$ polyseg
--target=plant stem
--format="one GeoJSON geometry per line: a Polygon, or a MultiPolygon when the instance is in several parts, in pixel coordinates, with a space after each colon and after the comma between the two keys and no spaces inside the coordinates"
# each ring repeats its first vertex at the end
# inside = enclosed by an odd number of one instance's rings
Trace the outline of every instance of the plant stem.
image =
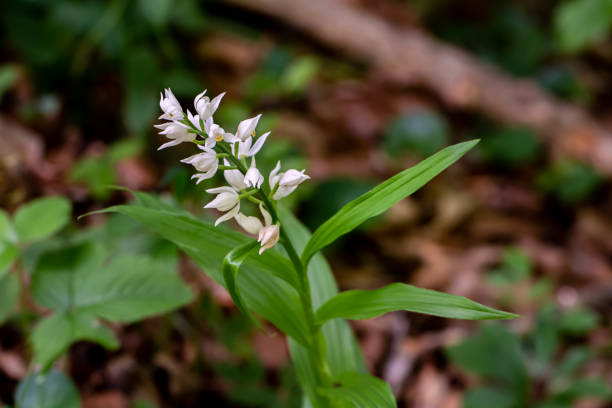
{"type": "MultiPolygon", "coordinates": [[[[284,228],[281,225],[280,232],[280,239],[300,279],[300,290],[298,291],[302,307],[305,315],[309,333],[309,352],[313,366],[316,372],[319,386],[328,387],[334,383],[325,356],[325,340],[319,326],[315,324],[315,320],[312,301],[311,289],[307,270],[302,262],[294,246],[284,228]]],[[[264,184],[263,188],[254,190],[257,194],[270,214],[274,223],[279,222],[278,212],[274,203],[270,200],[269,195],[268,186],[264,184]]],[[[228,159],[242,174],[246,174],[247,169],[245,160],[241,160],[231,154],[230,150],[224,145],[220,143],[216,144],[223,154],[227,154],[228,159]]]]}

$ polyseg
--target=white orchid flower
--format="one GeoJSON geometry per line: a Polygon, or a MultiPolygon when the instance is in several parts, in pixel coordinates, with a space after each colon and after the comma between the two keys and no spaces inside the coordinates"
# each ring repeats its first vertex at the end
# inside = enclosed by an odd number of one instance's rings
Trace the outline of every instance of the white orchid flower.
{"type": "Polygon", "coordinates": [[[250,136],[244,141],[238,141],[238,151],[237,156],[238,158],[247,157],[252,157],[256,155],[260,151],[271,132],[267,132],[262,135],[256,140],[255,144],[252,145],[253,138],[250,136]]]}
{"type": "Polygon", "coordinates": [[[256,127],[259,120],[262,114],[255,116],[255,117],[243,120],[239,124],[236,132],[235,137],[241,141],[245,141],[249,137],[254,136],[256,127]]]}
{"type": "Polygon", "coordinates": [[[280,233],[279,225],[274,224],[267,226],[263,227],[259,232],[258,237],[258,241],[261,245],[259,252],[260,255],[266,250],[273,247],[277,243],[279,239],[279,231],[280,233]]]}
{"type": "MultiPolygon", "coordinates": [[[[191,142],[195,140],[196,135],[190,132],[181,124],[177,122],[170,122],[165,126],[163,126],[163,130],[159,133],[173,140],[162,145],[157,149],[160,150],[165,149],[165,148],[177,145],[183,142],[191,142]]],[[[162,125],[158,125],[158,128],[162,128],[162,125]]]]}
{"type": "Polygon", "coordinates": [[[264,180],[264,178],[261,173],[257,168],[255,163],[255,159],[256,158],[252,157],[251,164],[250,168],[247,171],[244,177],[244,184],[248,187],[253,187],[259,189],[264,180]]]}
{"type": "Polygon", "coordinates": [[[182,120],[184,116],[182,108],[180,104],[172,92],[169,88],[164,90],[165,96],[160,93],[160,107],[164,113],[158,118],[173,121],[178,120],[182,120]]]}
{"type": "Polygon", "coordinates": [[[214,114],[218,107],[222,99],[226,92],[221,93],[211,100],[205,95],[208,90],[204,90],[204,91],[196,96],[194,100],[194,106],[198,114],[203,121],[209,118],[214,114]]]}
{"type": "Polygon", "coordinates": [[[188,109],[187,111],[187,117],[190,123],[196,128],[201,131],[202,131],[202,128],[200,122],[200,115],[192,115],[190,111],[188,109]]]}
{"type": "Polygon", "coordinates": [[[214,188],[206,190],[209,193],[218,195],[213,200],[204,206],[204,208],[216,208],[218,211],[227,212],[215,221],[215,227],[222,222],[235,217],[239,213],[240,207],[240,199],[236,191],[232,188],[227,186],[222,187],[214,188]]]}
{"type": "Polygon", "coordinates": [[[262,245],[259,251],[259,255],[264,251],[272,247],[278,242],[280,229],[278,224],[272,225],[272,218],[262,205],[260,204],[259,208],[263,216],[265,225],[260,221],[260,219],[254,216],[247,216],[239,212],[235,217],[238,224],[247,232],[251,234],[258,234],[258,241],[262,245]]]}
{"type": "MultiPolygon", "coordinates": [[[[232,170],[224,170],[224,176],[227,182],[231,185],[234,190],[239,191],[246,189],[247,187],[244,181],[245,180],[244,176],[239,170],[236,169],[232,170]]],[[[224,165],[228,166],[231,164],[224,158],[224,165]]]]}
{"type": "Polygon", "coordinates": [[[240,226],[248,233],[253,235],[258,234],[260,230],[264,227],[261,221],[257,217],[253,216],[248,216],[242,213],[237,213],[235,219],[240,226]]]}
{"type": "Polygon", "coordinates": [[[271,189],[274,190],[278,183],[278,188],[274,194],[272,199],[278,200],[287,196],[293,192],[299,184],[311,178],[308,175],[304,174],[305,170],[300,171],[292,169],[282,173],[277,173],[280,169],[280,160],[271,172],[269,177],[269,181],[271,189]]]}
{"type": "Polygon", "coordinates": [[[198,184],[202,181],[213,177],[217,172],[219,159],[217,157],[216,153],[213,149],[203,146],[198,146],[205,153],[200,153],[181,160],[184,163],[193,165],[200,173],[195,174],[190,178],[197,179],[196,184],[198,184]]]}
{"type": "Polygon", "coordinates": [[[210,117],[204,121],[205,131],[209,137],[206,140],[206,145],[209,147],[214,147],[217,142],[224,140],[229,143],[232,143],[236,141],[236,138],[231,133],[227,132],[221,127],[213,122],[212,117],[210,117]]]}

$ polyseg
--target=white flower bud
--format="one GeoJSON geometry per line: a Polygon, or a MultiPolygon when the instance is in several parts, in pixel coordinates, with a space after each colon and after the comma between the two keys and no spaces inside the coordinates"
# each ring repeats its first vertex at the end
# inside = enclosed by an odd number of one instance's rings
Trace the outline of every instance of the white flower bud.
{"type": "Polygon", "coordinates": [[[253,216],[247,216],[241,213],[235,215],[235,219],[240,226],[247,232],[251,234],[258,234],[261,229],[263,228],[263,224],[261,222],[257,217],[253,216]]]}
{"type": "Polygon", "coordinates": [[[181,160],[184,163],[193,165],[200,173],[192,175],[192,178],[197,179],[196,185],[197,184],[204,180],[211,178],[214,176],[218,168],[218,159],[215,151],[208,147],[198,146],[205,153],[200,153],[181,160]]]}
{"type": "Polygon", "coordinates": [[[196,96],[194,100],[194,106],[199,116],[203,120],[210,118],[214,114],[218,107],[222,99],[225,94],[225,92],[218,95],[211,102],[207,96],[204,96],[207,90],[205,90],[196,96]]]}
{"type": "Polygon", "coordinates": [[[255,116],[255,117],[243,120],[238,126],[235,136],[241,141],[245,141],[249,136],[253,136],[255,129],[260,118],[261,114],[255,116]]]}
{"type": "Polygon", "coordinates": [[[181,105],[180,104],[172,92],[169,88],[164,90],[165,96],[160,93],[160,107],[164,113],[158,119],[173,120],[182,120],[184,116],[181,105]]]}
{"type": "MultiPolygon", "coordinates": [[[[183,142],[190,142],[195,140],[196,135],[190,132],[182,125],[176,122],[172,122],[165,125],[160,133],[161,134],[172,140],[160,146],[158,150],[177,145],[183,142]]],[[[162,125],[158,125],[158,128],[162,128],[162,125]]]]}
{"type": "Polygon", "coordinates": [[[244,178],[244,184],[248,187],[260,188],[264,180],[264,178],[260,172],[255,165],[255,159],[253,156],[250,167],[247,171],[244,178]]]}
{"type": "Polygon", "coordinates": [[[279,238],[279,226],[275,224],[274,225],[264,226],[259,232],[258,238],[258,242],[260,242],[261,246],[259,253],[260,255],[264,251],[274,246],[278,242],[279,238]]]}
{"type": "Polygon", "coordinates": [[[278,187],[277,191],[273,194],[273,199],[278,200],[289,195],[296,189],[298,185],[311,178],[309,176],[304,174],[305,170],[299,171],[291,169],[283,173],[278,174],[274,173],[274,181],[272,182],[275,186],[278,181],[278,187]]]}

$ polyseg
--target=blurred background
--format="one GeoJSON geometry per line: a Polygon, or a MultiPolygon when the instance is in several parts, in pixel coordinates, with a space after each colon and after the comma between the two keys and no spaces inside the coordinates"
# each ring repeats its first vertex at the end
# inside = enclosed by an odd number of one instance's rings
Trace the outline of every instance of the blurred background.
{"type": "MultiPolygon", "coordinates": [[[[375,288],[396,281],[457,294],[522,315],[504,324],[479,324],[401,312],[353,324],[371,372],[389,381],[401,407],[541,407],[610,407],[612,394],[612,189],[612,37],[612,2],[608,0],[463,0],[5,0],[0,3],[0,207],[11,213],[31,199],[52,194],[71,198],[74,221],[56,237],[28,248],[32,264],[47,249],[88,236],[119,252],[164,253],[197,294],[196,300],[181,311],[132,325],[114,325],[122,346],[114,352],[84,341],[72,346],[63,365],[77,385],[85,407],[299,407],[301,396],[283,337],[271,327],[263,334],[236,310],[228,294],[173,248],[136,223],[119,216],[98,215],[77,221],[77,215],[130,200],[127,193],[106,188],[113,184],[160,194],[203,216],[207,185],[190,182],[193,169],[177,161],[194,153],[187,144],[157,152],[164,138],[155,132],[160,90],[170,86],[186,109],[203,88],[211,95],[228,92],[215,118],[229,131],[242,119],[261,112],[260,131],[273,131],[257,162],[269,171],[279,157],[287,168],[306,168],[313,179],[285,200],[311,229],[374,185],[447,145],[480,137],[479,146],[428,185],[330,248],[326,254],[341,288],[375,288]]],[[[12,404],[15,387],[28,371],[29,351],[26,337],[33,320],[31,313],[0,313],[0,406],[12,404]]]]}

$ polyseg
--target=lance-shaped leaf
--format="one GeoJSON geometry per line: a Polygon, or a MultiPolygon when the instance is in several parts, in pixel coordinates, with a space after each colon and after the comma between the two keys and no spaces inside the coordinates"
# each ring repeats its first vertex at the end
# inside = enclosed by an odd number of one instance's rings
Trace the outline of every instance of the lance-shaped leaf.
{"type": "Polygon", "coordinates": [[[318,392],[333,400],[342,402],[350,406],[362,408],[396,408],[397,404],[389,386],[385,381],[367,374],[352,372],[348,372],[342,374],[338,379],[339,386],[328,388],[320,388],[318,392]]]}
{"type": "Polygon", "coordinates": [[[243,300],[238,287],[236,277],[243,262],[254,249],[256,249],[259,243],[256,241],[251,241],[232,250],[224,257],[223,261],[222,270],[227,289],[237,307],[257,325],[259,325],[256,319],[251,314],[247,306],[243,300]]]}
{"type": "Polygon", "coordinates": [[[341,236],[349,232],[368,219],[382,213],[399,201],[417,190],[457,160],[477,144],[477,140],[457,144],[444,149],[424,160],[417,165],[397,174],[356,199],[347,204],[315,231],[304,249],[302,256],[303,262],[306,266],[314,254],[341,236]]]}
{"type": "Polygon", "coordinates": [[[376,290],[352,290],[343,292],[328,301],[319,308],[316,313],[316,321],[321,324],[331,319],[342,318],[357,320],[373,318],[389,312],[402,310],[450,318],[476,320],[499,319],[506,319],[518,317],[517,315],[497,310],[470,300],[464,297],[412,286],[400,283],[396,283],[376,290]]]}
{"type": "MultiPolygon", "coordinates": [[[[166,204],[160,203],[158,198],[139,192],[137,204],[112,207],[104,211],[121,213],[141,222],[176,245],[194,260],[213,279],[221,285],[225,285],[222,272],[222,260],[229,251],[249,241],[248,237],[223,227],[215,227],[209,222],[200,219],[181,209],[168,209],[166,204]]],[[[260,256],[248,258],[243,265],[244,271],[238,276],[237,281],[242,296],[251,309],[260,316],[270,321],[287,334],[303,344],[308,344],[308,330],[306,326],[304,313],[295,287],[299,285],[297,276],[289,261],[276,251],[266,251],[260,256]]]]}

